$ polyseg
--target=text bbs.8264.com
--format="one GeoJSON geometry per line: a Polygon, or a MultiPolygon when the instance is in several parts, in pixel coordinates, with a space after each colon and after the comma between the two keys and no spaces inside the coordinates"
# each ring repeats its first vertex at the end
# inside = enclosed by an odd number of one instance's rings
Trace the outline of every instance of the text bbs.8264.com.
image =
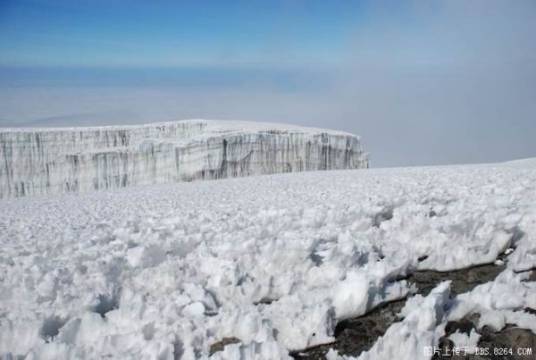
{"type": "Polygon", "coordinates": [[[435,347],[430,346],[423,349],[425,355],[436,358],[448,358],[468,355],[491,356],[499,356],[503,357],[516,356],[516,358],[525,357],[533,359],[535,355],[533,351],[532,347],[459,347],[455,346],[451,347],[435,347]]]}

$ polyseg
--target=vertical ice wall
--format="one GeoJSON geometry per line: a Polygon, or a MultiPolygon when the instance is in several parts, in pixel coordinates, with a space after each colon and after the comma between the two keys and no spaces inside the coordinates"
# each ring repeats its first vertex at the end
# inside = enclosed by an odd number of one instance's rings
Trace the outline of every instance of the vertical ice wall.
{"type": "Polygon", "coordinates": [[[0,129],[0,198],[106,189],[135,185],[222,178],[309,170],[350,169],[368,167],[367,157],[362,150],[359,138],[351,134],[326,130],[270,124],[197,120],[191,120],[149,125],[114,127],[38,129],[0,129]]]}

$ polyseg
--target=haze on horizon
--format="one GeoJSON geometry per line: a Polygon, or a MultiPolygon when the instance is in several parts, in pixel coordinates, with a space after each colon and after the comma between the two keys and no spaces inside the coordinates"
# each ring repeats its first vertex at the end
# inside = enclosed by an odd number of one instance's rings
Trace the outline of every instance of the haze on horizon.
{"type": "Polygon", "coordinates": [[[488,162],[536,156],[536,21],[536,2],[531,0],[375,1],[205,1],[127,1],[8,0],[0,2],[0,126],[63,126],[143,123],[147,122],[199,118],[279,122],[343,130],[361,135],[373,167],[488,162]]]}

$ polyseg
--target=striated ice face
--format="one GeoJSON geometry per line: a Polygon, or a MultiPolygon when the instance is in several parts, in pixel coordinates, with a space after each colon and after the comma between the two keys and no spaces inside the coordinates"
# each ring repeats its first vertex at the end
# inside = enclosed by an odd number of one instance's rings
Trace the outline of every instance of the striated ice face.
{"type": "Polygon", "coordinates": [[[272,124],[220,121],[190,120],[138,126],[46,129],[5,129],[0,132],[0,198],[97,190],[149,184],[174,182],[313,170],[368,168],[367,156],[363,151],[358,137],[347,133],[318,129],[272,124]]]}

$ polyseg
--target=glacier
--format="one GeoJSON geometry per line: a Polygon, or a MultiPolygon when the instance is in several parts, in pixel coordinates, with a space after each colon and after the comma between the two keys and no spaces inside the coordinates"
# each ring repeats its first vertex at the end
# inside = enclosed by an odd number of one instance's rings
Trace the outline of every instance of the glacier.
{"type": "Polygon", "coordinates": [[[367,154],[363,150],[358,136],[343,132],[278,124],[207,120],[187,120],[143,125],[67,128],[0,128],[0,199],[33,195],[55,194],[117,188],[140,185],[233,177],[314,170],[367,168],[368,164],[367,154]]]}

